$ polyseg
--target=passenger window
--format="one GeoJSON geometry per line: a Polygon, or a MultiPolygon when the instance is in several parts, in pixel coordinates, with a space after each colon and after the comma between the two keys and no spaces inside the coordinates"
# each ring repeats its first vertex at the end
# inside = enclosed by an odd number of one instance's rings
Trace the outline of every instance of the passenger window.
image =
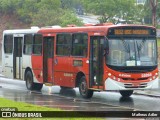
{"type": "Polygon", "coordinates": [[[4,52],[7,53],[12,53],[13,49],[13,35],[4,35],[4,52]]]}
{"type": "Polygon", "coordinates": [[[71,43],[72,39],[71,38],[71,34],[59,34],[57,35],[56,50],[56,54],[59,55],[66,56],[70,55],[71,47],[71,43]]]}
{"type": "Polygon", "coordinates": [[[32,34],[28,34],[24,36],[24,46],[23,53],[27,55],[31,55],[32,51],[32,44],[33,38],[32,34]]]}
{"type": "Polygon", "coordinates": [[[88,42],[88,35],[85,33],[75,33],[77,34],[73,34],[73,40],[72,55],[75,56],[82,56],[86,57],[87,56],[88,42]]]}
{"type": "Polygon", "coordinates": [[[33,47],[33,54],[37,55],[41,55],[42,53],[42,35],[38,34],[36,34],[35,36],[34,34],[33,47]]]}

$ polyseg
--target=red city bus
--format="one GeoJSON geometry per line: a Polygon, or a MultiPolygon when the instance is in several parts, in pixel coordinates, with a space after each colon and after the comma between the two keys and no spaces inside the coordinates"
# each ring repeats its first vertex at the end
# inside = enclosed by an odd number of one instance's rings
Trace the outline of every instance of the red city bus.
{"type": "Polygon", "coordinates": [[[158,77],[157,54],[156,30],[154,27],[138,25],[110,25],[103,24],[99,25],[87,26],[80,27],[50,28],[46,28],[22,30],[7,30],[3,32],[2,66],[2,70],[5,75],[11,78],[22,79],[26,81],[27,90],[41,90],[43,85],[57,85],[63,88],[72,88],[79,87],[80,94],[85,98],[91,98],[94,91],[118,90],[123,97],[127,97],[131,96],[134,90],[141,90],[158,88],[158,77]],[[8,43],[12,40],[12,44],[8,43]]]}

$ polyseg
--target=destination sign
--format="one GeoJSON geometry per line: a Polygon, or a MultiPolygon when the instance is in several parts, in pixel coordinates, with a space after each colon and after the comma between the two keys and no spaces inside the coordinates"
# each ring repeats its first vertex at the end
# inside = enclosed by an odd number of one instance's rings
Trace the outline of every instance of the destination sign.
{"type": "Polygon", "coordinates": [[[137,37],[156,37],[156,29],[154,28],[148,27],[144,27],[140,26],[142,27],[134,26],[122,26],[124,27],[117,26],[119,27],[109,28],[108,32],[107,36],[108,34],[108,37],[123,37],[121,36],[128,37],[132,36],[137,37]]]}
{"type": "Polygon", "coordinates": [[[131,34],[138,35],[149,35],[150,33],[148,29],[114,29],[114,34],[117,35],[133,35],[131,34]]]}

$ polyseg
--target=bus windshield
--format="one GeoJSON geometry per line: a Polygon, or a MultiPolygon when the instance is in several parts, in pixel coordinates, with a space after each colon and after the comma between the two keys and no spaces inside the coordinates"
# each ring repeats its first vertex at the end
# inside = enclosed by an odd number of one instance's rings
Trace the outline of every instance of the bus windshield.
{"type": "Polygon", "coordinates": [[[124,67],[131,66],[153,66],[157,65],[157,56],[156,39],[154,38],[116,38],[114,39],[109,39],[108,41],[109,47],[106,61],[107,65],[114,66],[120,66],[124,67]]]}

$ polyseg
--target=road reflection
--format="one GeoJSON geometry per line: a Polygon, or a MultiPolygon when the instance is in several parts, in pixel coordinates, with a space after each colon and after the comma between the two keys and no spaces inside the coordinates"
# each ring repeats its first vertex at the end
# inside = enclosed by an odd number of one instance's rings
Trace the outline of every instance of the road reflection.
{"type": "Polygon", "coordinates": [[[76,91],[74,89],[68,88],[61,88],[60,91],[60,95],[66,96],[69,97],[76,97],[76,91]]]}
{"type": "Polygon", "coordinates": [[[120,97],[119,102],[120,105],[124,106],[129,105],[129,107],[134,107],[134,101],[132,97],[120,97]]]}
{"type": "MultiPolygon", "coordinates": [[[[0,97],[11,99],[15,101],[30,103],[43,106],[58,108],[61,108],[65,110],[70,110],[97,111],[101,111],[120,110],[132,110],[135,108],[143,109],[146,103],[144,103],[144,99],[142,100],[141,96],[136,96],[134,95],[128,98],[124,98],[117,92],[104,92],[98,93],[100,92],[95,92],[93,97],[90,99],[84,99],[80,96],[78,88],[70,89],[62,88],[62,89],[58,86],[51,87],[45,86],[43,87],[42,91],[28,91],[25,87],[25,83],[26,82],[3,79],[1,78],[0,80],[1,84],[0,93],[0,97]]],[[[153,100],[148,100],[148,96],[146,100],[152,106],[153,106],[153,100]]],[[[154,101],[156,105],[158,104],[154,101]]],[[[159,110],[159,106],[157,109],[159,110]]]]}

